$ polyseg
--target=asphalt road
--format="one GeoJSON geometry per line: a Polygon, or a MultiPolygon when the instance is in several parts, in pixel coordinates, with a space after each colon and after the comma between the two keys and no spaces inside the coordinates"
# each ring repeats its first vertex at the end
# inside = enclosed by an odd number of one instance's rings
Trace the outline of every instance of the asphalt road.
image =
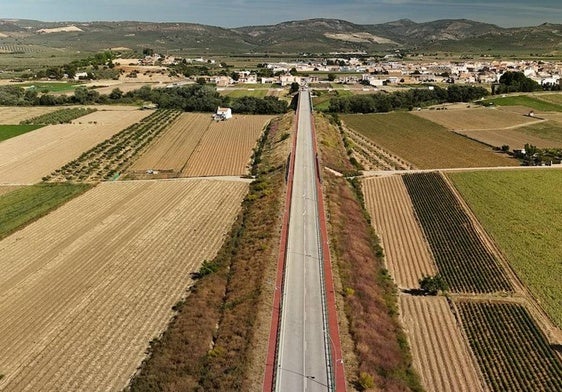
{"type": "Polygon", "coordinates": [[[300,93],[298,132],[295,157],[295,166],[288,236],[285,275],[282,305],[275,388],[278,391],[328,391],[328,357],[326,350],[328,336],[326,331],[325,306],[323,295],[322,255],[316,186],[316,172],[311,125],[311,113],[308,90],[300,93]]]}

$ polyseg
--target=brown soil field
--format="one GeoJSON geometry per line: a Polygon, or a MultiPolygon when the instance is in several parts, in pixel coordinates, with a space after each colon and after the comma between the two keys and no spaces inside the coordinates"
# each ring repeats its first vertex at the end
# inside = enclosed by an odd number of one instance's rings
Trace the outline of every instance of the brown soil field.
{"type": "Polygon", "coordinates": [[[111,111],[98,111],[82,117],[69,124],[50,125],[5,141],[0,144],[0,184],[25,184],[38,182],[42,178],[78,156],[83,152],[93,147],[102,141],[109,138],[120,131],[149,115],[153,111],[127,110],[115,110],[111,111]]]}
{"type": "Polygon", "coordinates": [[[248,184],[242,181],[177,180],[173,181],[143,181],[104,183],[0,242],[2,257],[0,261],[0,348],[0,372],[5,376],[0,382],[0,391],[33,391],[122,390],[145,356],[150,340],[160,335],[173,315],[172,306],[184,297],[191,282],[190,273],[198,269],[201,263],[214,257],[241,207],[241,202],[248,189],[248,184]]]}
{"type": "Polygon", "coordinates": [[[421,376],[423,385],[427,391],[454,392],[472,392],[485,390],[471,352],[449,306],[445,297],[429,297],[400,295],[401,320],[407,332],[412,353],[414,367],[421,376]]]}
{"type": "Polygon", "coordinates": [[[60,107],[0,107],[0,124],[18,124],[22,121],[38,116],[48,113],[53,112],[60,109],[60,107]]]}
{"type": "Polygon", "coordinates": [[[174,123],[165,130],[163,135],[131,166],[130,171],[145,171],[149,169],[160,170],[168,170],[176,173],[180,173],[193,153],[211,124],[211,116],[207,113],[183,113],[174,123]]]}
{"type": "Polygon", "coordinates": [[[562,142],[558,141],[558,142],[545,139],[532,135],[530,135],[518,129],[503,129],[501,130],[471,130],[455,131],[456,133],[461,134],[473,139],[495,147],[500,147],[507,144],[511,150],[523,148],[527,143],[542,148],[555,147],[562,148],[562,142]]]}
{"type": "Polygon", "coordinates": [[[412,112],[413,114],[439,124],[450,130],[480,130],[489,129],[493,130],[503,128],[519,126],[535,123],[539,120],[523,115],[528,113],[528,111],[516,117],[513,113],[486,108],[478,107],[472,108],[446,110],[425,110],[412,112]]]}
{"type": "Polygon", "coordinates": [[[386,176],[375,178],[369,178],[362,181],[362,187],[364,195],[366,208],[371,216],[372,224],[380,238],[384,249],[385,259],[388,269],[398,286],[402,288],[419,288],[418,280],[427,275],[435,275],[437,270],[427,242],[415,216],[412,204],[405,186],[400,176],[386,176]]]}
{"type": "Polygon", "coordinates": [[[2,195],[10,192],[21,187],[17,186],[0,186],[0,195],[2,195]]]}
{"type": "Polygon", "coordinates": [[[191,177],[200,176],[233,175],[244,175],[248,173],[248,165],[250,161],[253,149],[266,124],[273,117],[268,115],[235,115],[232,119],[225,121],[213,122],[203,137],[182,171],[182,175],[191,177]]]}

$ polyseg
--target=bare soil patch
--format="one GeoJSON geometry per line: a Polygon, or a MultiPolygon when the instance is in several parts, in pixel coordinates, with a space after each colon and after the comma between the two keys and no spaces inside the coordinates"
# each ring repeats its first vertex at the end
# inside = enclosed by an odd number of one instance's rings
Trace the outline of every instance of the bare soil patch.
{"type": "Polygon", "coordinates": [[[500,147],[507,144],[511,150],[516,149],[522,149],[527,144],[535,145],[539,148],[562,147],[562,142],[550,141],[536,136],[530,135],[518,129],[504,129],[500,130],[469,130],[455,131],[456,133],[461,134],[470,138],[476,140],[494,147],[500,147]]]}
{"type": "Polygon", "coordinates": [[[376,178],[371,178],[361,181],[367,210],[371,216],[373,226],[381,239],[385,255],[385,260],[388,268],[397,285],[402,288],[419,288],[418,280],[424,276],[435,275],[437,271],[429,246],[415,216],[412,204],[406,188],[400,176],[387,176],[376,178]]]}
{"type": "Polygon", "coordinates": [[[185,295],[185,290],[191,283],[190,273],[196,270],[204,259],[213,259],[240,208],[240,203],[248,188],[247,183],[206,180],[157,181],[104,183],[22,230],[0,242],[2,251],[0,285],[0,345],[2,349],[0,368],[5,376],[0,382],[2,391],[30,390],[37,391],[120,390],[125,386],[144,356],[150,340],[160,335],[173,314],[172,306],[185,295]]]}
{"type": "Polygon", "coordinates": [[[77,119],[71,124],[63,124],[46,126],[31,133],[24,134],[0,143],[0,184],[16,184],[35,183],[45,176],[77,157],[83,152],[93,147],[99,143],[149,115],[153,111],[127,110],[114,110],[110,111],[98,111],[77,119]]]}
{"type": "Polygon", "coordinates": [[[424,387],[429,391],[452,392],[469,392],[484,391],[483,380],[476,365],[473,356],[449,306],[445,297],[415,297],[407,295],[400,295],[401,320],[407,332],[413,356],[414,366],[421,376],[424,387]]]}
{"type": "Polygon", "coordinates": [[[18,124],[22,121],[48,113],[50,113],[60,109],[59,107],[45,107],[42,106],[38,107],[0,107],[0,124],[18,124]]]}
{"type": "Polygon", "coordinates": [[[425,110],[412,112],[413,114],[439,124],[450,130],[472,130],[495,129],[526,125],[534,123],[540,120],[524,115],[529,113],[529,110],[517,116],[512,113],[488,108],[478,107],[470,108],[450,110],[425,110]]]}

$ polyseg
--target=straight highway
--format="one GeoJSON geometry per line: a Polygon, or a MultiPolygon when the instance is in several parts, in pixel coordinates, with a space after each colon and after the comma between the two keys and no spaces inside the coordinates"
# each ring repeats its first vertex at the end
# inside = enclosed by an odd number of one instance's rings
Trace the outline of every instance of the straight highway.
{"type": "Polygon", "coordinates": [[[298,127],[294,167],[293,186],[288,234],[278,347],[275,388],[276,391],[329,391],[333,389],[327,322],[321,239],[316,181],[317,172],[315,152],[311,126],[311,109],[309,91],[305,89],[299,93],[299,106],[298,127]]]}

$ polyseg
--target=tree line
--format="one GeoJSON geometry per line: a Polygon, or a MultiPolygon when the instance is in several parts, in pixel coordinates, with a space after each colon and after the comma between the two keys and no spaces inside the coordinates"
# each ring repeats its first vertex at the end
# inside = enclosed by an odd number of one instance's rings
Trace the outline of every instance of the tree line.
{"type": "Polygon", "coordinates": [[[185,111],[214,112],[218,106],[232,107],[233,112],[243,114],[280,114],[288,111],[288,103],[275,97],[266,97],[262,98],[254,97],[231,98],[227,96],[221,96],[214,87],[196,84],[195,85],[153,89],[149,86],[144,86],[137,90],[124,93],[116,87],[110,94],[101,94],[95,90],[80,86],[75,89],[74,94],[69,96],[59,95],[43,94],[34,89],[27,89],[17,86],[0,86],[0,105],[9,106],[51,106],[75,104],[81,105],[88,104],[130,104],[146,102],[151,102],[163,109],[177,109],[185,111]]]}
{"type": "Polygon", "coordinates": [[[471,86],[451,85],[445,89],[440,87],[412,89],[390,93],[386,93],[382,92],[373,94],[355,95],[343,97],[335,97],[330,100],[329,111],[339,113],[367,113],[386,112],[403,109],[412,110],[416,107],[419,107],[450,102],[468,102],[489,95],[489,92],[484,88],[471,86]]]}

